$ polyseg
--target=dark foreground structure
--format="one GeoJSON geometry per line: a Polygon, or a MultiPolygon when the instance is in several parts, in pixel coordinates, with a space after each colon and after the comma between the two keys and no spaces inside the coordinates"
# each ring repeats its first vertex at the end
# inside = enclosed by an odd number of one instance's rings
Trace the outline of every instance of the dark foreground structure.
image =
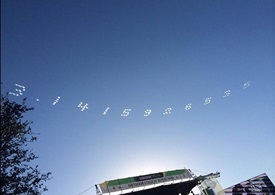
{"type": "Polygon", "coordinates": [[[267,175],[265,173],[249,179],[240,183],[234,185],[225,189],[224,190],[226,195],[275,195],[275,187],[274,185],[267,175]]]}
{"type": "MultiPolygon", "coordinates": [[[[213,173],[206,175],[197,177],[188,169],[179,169],[181,170],[176,170],[145,175],[114,180],[106,181],[98,185],[96,185],[97,195],[106,194],[111,194],[140,195],[188,195],[190,192],[194,195],[196,194],[191,190],[197,186],[202,190],[211,194],[208,195],[214,195],[213,190],[223,191],[215,178],[219,177],[219,173],[213,173]],[[211,190],[209,185],[213,185],[211,190]]],[[[221,195],[226,195],[224,194],[218,194],[221,195]]]]}
{"type": "Polygon", "coordinates": [[[196,180],[191,180],[193,181],[189,181],[181,183],[174,184],[162,186],[145,190],[133,192],[127,193],[125,194],[129,195],[167,195],[180,195],[178,194],[184,195],[188,195],[193,188],[198,184],[198,181],[196,180]]]}
{"type": "Polygon", "coordinates": [[[97,195],[107,194],[114,195],[183,195],[250,195],[275,195],[275,189],[274,185],[271,181],[266,174],[262,174],[253,178],[247,180],[225,189],[222,189],[216,178],[220,176],[219,172],[215,173],[211,173],[207,175],[199,176],[198,177],[194,174],[188,169],[182,169],[180,170],[176,170],[145,175],[114,180],[106,181],[96,186],[97,195]]]}

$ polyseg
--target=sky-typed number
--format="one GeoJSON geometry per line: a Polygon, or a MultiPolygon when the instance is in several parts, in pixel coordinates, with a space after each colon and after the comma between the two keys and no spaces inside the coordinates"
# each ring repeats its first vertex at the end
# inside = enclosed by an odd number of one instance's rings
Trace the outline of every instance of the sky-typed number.
{"type": "MultiPolygon", "coordinates": [[[[17,96],[22,96],[24,91],[26,91],[26,87],[22,85],[16,84],[15,83],[16,89],[15,87],[15,92],[9,92],[10,95],[17,96]]],[[[89,108],[88,105],[90,104],[86,103],[80,102],[77,107],[79,107],[81,111],[87,110],[89,108]]],[[[133,110],[130,108],[126,108],[122,111],[121,115],[122,117],[126,117],[130,115],[130,112],[133,110]]],[[[170,115],[172,112],[172,107],[167,107],[162,114],[165,115],[170,115]]],[[[143,116],[146,117],[150,116],[152,112],[152,109],[147,109],[145,110],[144,111],[143,116]]],[[[223,98],[226,98],[230,96],[232,91],[231,90],[227,90],[223,92],[223,98]]],[[[248,81],[244,83],[243,84],[242,89],[246,89],[250,87],[252,82],[248,81]]],[[[211,103],[212,101],[212,97],[209,97],[204,100],[204,105],[207,105],[211,103]]],[[[185,105],[184,109],[187,111],[189,111],[192,107],[193,106],[192,103],[189,103],[185,105]]],[[[61,97],[60,96],[56,96],[58,97],[53,101],[52,105],[55,106],[60,101],[61,97]]],[[[105,116],[108,112],[110,109],[110,107],[106,107],[102,114],[105,116]]],[[[39,100],[37,97],[36,101],[39,102],[39,100]]]]}

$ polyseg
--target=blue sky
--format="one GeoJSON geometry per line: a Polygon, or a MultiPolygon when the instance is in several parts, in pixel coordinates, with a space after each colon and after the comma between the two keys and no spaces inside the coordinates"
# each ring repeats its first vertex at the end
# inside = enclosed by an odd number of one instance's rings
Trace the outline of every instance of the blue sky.
{"type": "MultiPolygon", "coordinates": [[[[17,93],[14,89],[22,89],[14,84],[25,86],[24,94],[18,97],[10,95],[11,100],[20,101],[23,97],[27,97],[29,106],[34,106],[36,110],[26,116],[34,122],[32,126],[33,130],[40,133],[39,141],[32,146],[40,157],[38,161],[41,171],[53,171],[53,179],[47,183],[50,192],[44,194],[58,195],[62,194],[76,195],[95,184],[111,179],[183,168],[191,168],[197,174],[221,171],[220,183],[224,188],[265,172],[275,182],[275,119],[275,106],[274,13],[274,0],[258,1],[125,1],[90,1],[86,0],[68,1],[2,0],[1,21],[2,32],[1,39],[1,69],[2,93],[9,92],[17,93]],[[129,116],[125,117],[121,116],[124,109],[131,109],[129,116]],[[82,112],[78,106],[80,102],[89,106],[82,112]],[[150,116],[144,118],[144,112],[148,109],[152,110],[150,116]],[[163,115],[166,108],[172,108],[171,114],[163,115]],[[204,105],[206,99],[211,97],[211,103],[204,105]],[[245,82],[250,82],[250,86],[244,89],[245,82]],[[102,114],[107,107],[110,108],[106,115],[102,114]],[[191,104],[191,109],[185,110],[187,104],[191,104]],[[229,89],[231,95],[223,97],[229,89]],[[59,101],[52,105],[59,95],[59,101]]],[[[94,194],[96,190],[92,189],[83,194],[94,194]]]]}

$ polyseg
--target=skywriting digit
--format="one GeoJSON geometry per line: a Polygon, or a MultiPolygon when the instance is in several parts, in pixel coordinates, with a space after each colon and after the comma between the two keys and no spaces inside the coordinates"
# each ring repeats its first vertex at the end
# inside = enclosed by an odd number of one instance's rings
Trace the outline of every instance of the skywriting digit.
{"type": "Polygon", "coordinates": [[[129,116],[129,115],[131,111],[131,109],[124,109],[121,115],[122,117],[126,117],[129,116]]]}
{"type": "Polygon", "coordinates": [[[231,90],[228,90],[223,93],[226,94],[222,97],[224,98],[228,97],[231,93],[231,90]]]}
{"type": "Polygon", "coordinates": [[[248,81],[243,84],[243,89],[248,89],[246,88],[250,87],[251,84],[250,81],[248,81]]]}
{"type": "Polygon", "coordinates": [[[164,113],[162,114],[165,115],[171,114],[172,110],[172,109],[173,108],[170,107],[166,108],[164,113]]]}
{"type": "Polygon", "coordinates": [[[81,107],[81,111],[83,111],[87,109],[88,109],[88,105],[87,102],[84,106],[83,103],[84,102],[80,102],[78,106],[80,109],[81,107]]]}
{"type": "Polygon", "coordinates": [[[53,103],[54,106],[58,103],[61,97],[59,96],[58,96],[53,103]]]}
{"type": "Polygon", "coordinates": [[[211,103],[211,97],[209,97],[205,99],[204,105],[207,105],[211,103]]]}
{"type": "Polygon", "coordinates": [[[185,106],[185,110],[187,110],[187,111],[191,109],[192,108],[192,104],[190,103],[185,106]]]}
{"type": "Polygon", "coordinates": [[[25,93],[25,86],[19,85],[20,84],[15,84],[16,87],[19,87],[14,90],[17,92],[19,93],[17,93],[9,92],[10,95],[18,96],[22,96],[23,94],[24,91],[25,93]],[[22,89],[19,89],[20,88],[22,89]]]}
{"type": "Polygon", "coordinates": [[[146,117],[150,115],[152,111],[151,109],[148,109],[143,112],[145,112],[144,115],[146,117]]]}
{"type": "Polygon", "coordinates": [[[106,115],[108,111],[110,108],[111,107],[108,107],[104,110],[103,115],[106,115]]]}

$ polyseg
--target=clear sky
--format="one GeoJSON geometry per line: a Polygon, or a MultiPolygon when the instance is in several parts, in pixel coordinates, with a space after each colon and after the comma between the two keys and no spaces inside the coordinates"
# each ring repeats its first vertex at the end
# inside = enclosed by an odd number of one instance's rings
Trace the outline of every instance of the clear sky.
{"type": "MultiPolygon", "coordinates": [[[[34,132],[40,133],[38,142],[31,146],[41,158],[37,161],[42,171],[53,171],[53,179],[47,183],[50,195],[76,195],[90,187],[106,180],[183,168],[190,168],[198,175],[217,171],[221,172],[220,183],[225,188],[265,172],[275,182],[275,55],[274,8],[275,0],[220,1],[138,0],[134,1],[118,0],[114,1],[68,0],[1,0],[1,69],[2,93],[8,92],[19,93],[15,89],[21,90],[23,95],[16,96],[10,95],[11,100],[20,101],[27,96],[29,106],[34,106],[36,110],[26,116],[34,122],[32,126],[34,132]],[[131,109],[127,117],[121,116],[124,109],[131,109]],[[143,116],[147,109],[152,111],[149,116],[143,116]],[[83,112],[78,106],[82,102],[83,112]],[[25,91],[19,86],[14,84],[25,86],[25,91]],[[83,108],[87,102],[88,109],[83,108]]],[[[83,194],[95,194],[94,188],[83,194]]]]}

